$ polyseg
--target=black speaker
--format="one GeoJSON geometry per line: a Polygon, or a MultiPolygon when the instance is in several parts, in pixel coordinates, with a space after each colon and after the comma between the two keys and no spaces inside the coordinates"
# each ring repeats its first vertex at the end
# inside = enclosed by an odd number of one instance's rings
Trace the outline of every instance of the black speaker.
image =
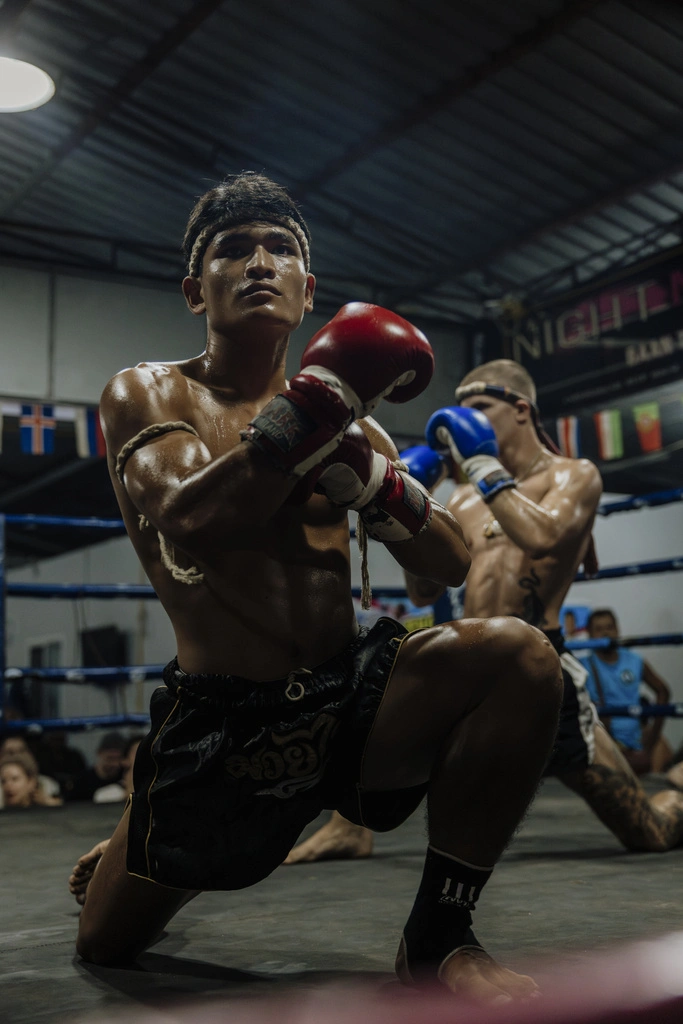
{"type": "Polygon", "coordinates": [[[112,625],[85,630],[81,631],[81,663],[83,667],[116,667],[128,664],[128,639],[126,634],[117,627],[112,625]]]}

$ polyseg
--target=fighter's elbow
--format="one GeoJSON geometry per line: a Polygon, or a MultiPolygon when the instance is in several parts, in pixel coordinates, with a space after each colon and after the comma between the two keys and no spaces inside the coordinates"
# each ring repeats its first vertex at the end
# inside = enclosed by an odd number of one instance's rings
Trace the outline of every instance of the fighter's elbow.
{"type": "Polygon", "coordinates": [[[458,587],[464,583],[471,565],[471,557],[467,549],[464,548],[442,566],[439,572],[439,581],[443,586],[458,587]]]}

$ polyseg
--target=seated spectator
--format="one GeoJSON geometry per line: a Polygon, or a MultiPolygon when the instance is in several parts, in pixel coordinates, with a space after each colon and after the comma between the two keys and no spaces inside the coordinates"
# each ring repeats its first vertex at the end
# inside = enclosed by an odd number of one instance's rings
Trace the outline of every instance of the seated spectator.
{"type": "Polygon", "coordinates": [[[31,755],[13,754],[0,761],[0,788],[2,792],[4,808],[25,808],[33,806],[59,806],[63,803],[59,797],[46,794],[40,784],[37,769],[37,764],[31,755]]]}
{"type": "MultiPolygon", "coordinates": [[[[44,794],[49,797],[60,797],[61,793],[60,786],[57,780],[45,774],[41,774],[38,764],[25,739],[20,735],[12,735],[4,738],[0,745],[0,762],[10,759],[16,756],[29,760],[37,773],[39,787],[44,794]]],[[[0,809],[3,805],[2,791],[0,788],[0,809]]]]}
{"type": "Polygon", "coordinates": [[[96,790],[93,797],[94,803],[106,803],[126,800],[133,792],[133,770],[136,754],[143,735],[129,737],[123,752],[122,764],[123,774],[120,782],[107,785],[96,790]]]}
{"type": "Polygon", "coordinates": [[[98,747],[93,767],[84,771],[75,777],[71,785],[65,791],[65,796],[68,801],[81,800],[92,800],[96,790],[108,784],[119,782],[123,774],[122,762],[123,752],[126,745],[126,738],[120,732],[108,732],[103,737],[98,747]]]}
{"type": "MultiPolygon", "coordinates": [[[[589,656],[580,659],[588,673],[587,686],[592,699],[599,708],[606,705],[636,705],[640,703],[640,690],[642,683],[651,690],[655,698],[654,703],[662,704],[670,702],[670,690],[667,684],[642,657],[631,650],[615,647],[593,649],[589,656]]],[[[661,736],[664,718],[659,716],[643,727],[639,718],[601,716],[601,719],[635,772],[640,775],[653,770],[663,770],[660,747],[666,743],[661,736]]],[[[599,609],[592,612],[588,620],[588,634],[591,639],[607,638],[617,642],[619,635],[618,624],[614,612],[609,609],[599,609]]]]}
{"type": "Polygon", "coordinates": [[[85,772],[87,768],[86,762],[80,751],[69,746],[67,733],[60,730],[44,732],[37,740],[31,739],[31,748],[38,762],[41,772],[50,777],[57,780],[63,792],[69,791],[75,778],[85,772]]]}

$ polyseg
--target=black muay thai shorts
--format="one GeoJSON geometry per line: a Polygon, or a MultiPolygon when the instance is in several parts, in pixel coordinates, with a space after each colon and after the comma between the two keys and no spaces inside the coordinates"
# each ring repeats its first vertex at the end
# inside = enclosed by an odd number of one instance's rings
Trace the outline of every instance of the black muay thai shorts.
{"type": "Polygon", "coordinates": [[[583,771],[593,762],[595,745],[595,726],[598,719],[596,709],[592,703],[586,685],[588,673],[578,660],[564,647],[564,638],[560,628],[544,632],[560,657],[564,687],[558,730],[550,759],[544,773],[545,776],[560,776],[575,772],[583,771]]]}
{"type": "Polygon", "coordinates": [[[127,871],[166,886],[196,890],[239,889],[260,881],[281,864],[303,829],[325,809],[336,809],[353,822],[381,832],[397,827],[417,808],[428,785],[384,792],[363,790],[360,773],[365,747],[407,630],[397,622],[383,617],[370,629],[364,628],[346,649],[311,671],[300,669],[277,681],[255,682],[233,676],[185,674],[174,659],[165,669],[163,685],[151,697],[151,729],[137,752],[128,839],[127,871]]]}

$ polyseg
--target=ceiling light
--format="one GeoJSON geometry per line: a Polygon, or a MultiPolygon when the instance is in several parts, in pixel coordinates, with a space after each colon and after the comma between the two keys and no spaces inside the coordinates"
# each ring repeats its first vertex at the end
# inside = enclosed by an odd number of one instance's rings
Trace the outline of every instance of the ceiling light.
{"type": "Polygon", "coordinates": [[[55,89],[54,82],[46,72],[30,63],[6,57],[0,57],[0,112],[19,112],[36,108],[47,102],[53,96],[55,89]]]}

